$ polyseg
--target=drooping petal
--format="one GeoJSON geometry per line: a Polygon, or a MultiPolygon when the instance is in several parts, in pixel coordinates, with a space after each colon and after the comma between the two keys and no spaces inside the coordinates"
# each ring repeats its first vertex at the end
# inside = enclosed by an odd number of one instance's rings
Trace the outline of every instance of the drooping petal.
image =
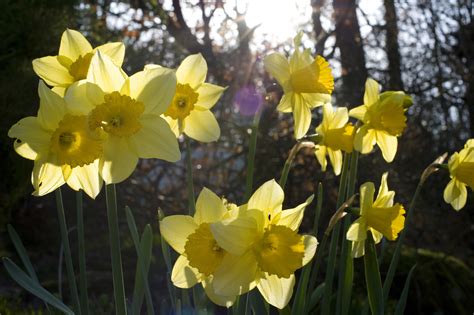
{"type": "Polygon", "coordinates": [[[49,56],[41,58],[34,59],[32,63],[34,72],[50,86],[61,86],[65,87],[68,86],[74,82],[74,78],[69,74],[68,69],[61,64],[56,56],[49,56]]]}
{"type": "Polygon", "coordinates": [[[365,253],[365,240],[363,241],[356,241],[352,242],[352,248],[351,253],[352,257],[357,258],[362,257],[365,253]]]}
{"type": "Polygon", "coordinates": [[[352,224],[349,228],[346,234],[346,236],[347,240],[360,242],[365,241],[365,240],[367,236],[367,224],[365,218],[360,217],[355,221],[352,224]]]}
{"type": "Polygon", "coordinates": [[[219,221],[211,224],[211,231],[214,238],[218,245],[229,253],[236,255],[241,255],[250,248],[250,246],[254,243],[258,233],[256,220],[252,217],[242,216],[233,220],[219,221]]]}
{"type": "Polygon", "coordinates": [[[167,122],[170,127],[172,131],[175,135],[177,137],[179,137],[180,134],[179,129],[179,123],[177,119],[174,119],[170,117],[165,115],[161,115],[160,117],[162,117],[167,122]]]}
{"type": "Polygon", "coordinates": [[[318,161],[321,166],[321,170],[324,171],[326,171],[327,165],[326,155],[327,147],[322,145],[318,145],[315,151],[315,155],[318,161]]]}
{"type": "Polygon", "coordinates": [[[264,212],[266,217],[271,216],[270,220],[274,217],[281,212],[283,200],[284,200],[284,194],[283,190],[280,186],[274,179],[266,182],[256,190],[250,198],[248,202],[248,209],[257,209],[264,212]]]}
{"type": "Polygon", "coordinates": [[[193,110],[190,114],[185,120],[184,133],[190,137],[198,141],[203,142],[210,142],[217,141],[220,136],[220,128],[216,119],[214,115],[211,111],[207,110],[202,111],[198,110],[193,110]]]}
{"type": "Polygon", "coordinates": [[[257,286],[260,292],[267,302],[272,305],[279,309],[283,309],[287,305],[290,300],[292,296],[295,282],[295,277],[296,276],[292,275],[288,278],[280,278],[275,275],[266,275],[260,281],[257,286]]]}
{"type": "Polygon", "coordinates": [[[286,57],[279,53],[272,53],[264,58],[264,64],[266,71],[270,73],[279,83],[283,87],[285,91],[288,89],[288,82],[290,79],[290,68],[289,63],[286,57]]]}
{"type": "Polygon", "coordinates": [[[42,128],[38,121],[37,117],[27,117],[22,119],[12,126],[8,132],[9,138],[17,139],[14,143],[15,151],[21,156],[27,159],[34,160],[36,159],[38,155],[47,155],[49,149],[51,134],[42,128]]]}
{"type": "Polygon", "coordinates": [[[169,126],[163,118],[155,115],[143,115],[140,120],[142,127],[137,133],[130,137],[136,152],[140,158],[156,158],[172,162],[178,161],[181,157],[177,140],[175,135],[171,130],[169,126]]]}
{"type": "Polygon", "coordinates": [[[214,274],[213,281],[214,291],[226,296],[241,295],[253,289],[258,273],[257,262],[252,251],[247,251],[246,253],[240,256],[229,254],[225,256],[221,264],[214,274]]]}
{"type": "Polygon", "coordinates": [[[67,180],[67,184],[73,189],[77,191],[80,189],[84,190],[84,192],[94,200],[101,190],[103,185],[103,181],[99,174],[99,160],[97,160],[92,163],[82,166],[78,166],[72,169],[71,173],[67,180]]]}
{"type": "Polygon", "coordinates": [[[185,252],[185,245],[187,241],[188,236],[193,233],[198,227],[198,226],[192,217],[188,215],[174,215],[166,217],[159,222],[160,232],[163,237],[172,248],[177,252],[181,254],[185,252]]]}
{"type": "Polygon", "coordinates": [[[342,152],[341,150],[335,150],[328,148],[327,151],[332,165],[334,170],[335,175],[339,175],[341,172],[343,159],[342,152]]]}
{"type": "Polygon", "coordinates": [[[200,275],[197,269],[190,266],[188,260],[184,255],[180,255],[176,261],[173,267],[171,275],[171,280],[176,287],[184,289],[191,288],[196,284],[200,282],[200,275]]]}
{"type": "Polygon", "coordinates": [[[182,84],[189,84],[193,89],[197,89],[205,80],[207,73],[207,65],[206,61],[200,53],[192,55],[185,58],[180,65],[176,71],[177,81],[182,84]]]}
{"type": "Polygon", "coordinates": [[[306,135],[311,123],[311,111],[309,107],[305,103],[301,96],[297,94],[294,94],[294,99],[295,101],[293,105],[294,128],[294,134],[296,139],[299,139],[306,135]]]}
{"type": "Polygon", "coordinates": [[[365,182],[360,188],[360,215],[362,216],[366,215],[368,210],[373,207],[372,206],[374,201],[374,197],[375,189],[374,184],[371,182],[365,182]]]}
{"type": "Polygon", "coordinates": [[[383,131],[376,131],[376,141],[381,150],[383,156],[386,162],[392,162],[396,154],[397,150],[398,140],[397,142],[397,137],[389,134],[383,131]]]}
{"type": "Polygon", "coordinates": [[[202,282],[203,287],[208,298],[214,303],[221,306],[229,308],[230,307],[234,304],[236,298],[235,294],[234,296],[227,296],[216,294],[213,284],[212,280],[212,277],[209,277],[202,282]]]}
{"type": "Polygon", "coordinates": [[[369,106],[373,104],[378,101],[379,95],[379,87],[378,83],[374,80],[370,78],[366,80],[365,88],[364,101],[364,105],[369,106]]]}
{"type": "Polygon", "coordinates": [[[294,94],[293,92],[286,92],[282,97],[277,107],[277,110],[281,112],[287,113],[292,112],[293,108],[293,104],[294,94]]]}
{"type": "Polygon", "coordinates": [[[145,113],[150,113],[160,115],[165,112],[172,101],[176,90],[176,76],[173,70],[163,67],[158,67],[154,68],[149,68],[143,71],[141,71],[133,75],[129,78],[130,90],[130,97],[138,100],[144,103],[145,107],[145,113]]]}
{"type": "Polygon", "coordinates": [[[207,83],[203,83],[196,91],[199,95],[196,104],[193,106],[199,107],[203,109],[211,109],[217,102],[223,93],[227,88],[207,83]]]}
{"type": "Polygon", "coordinates": [[[47,194],[53,191],[64,184],[64,180],[62,171],[60,166],[58,165],[46,157],[35,160],[34,166],[32,174],[32,183],[35,190],[32,195],[38,196],[42,196],[47,194]]]}
{"type": "Polygon", "coordinates": [[[102,45],[95,48],[94,51],[98,50],[112,59],[112,60],[117,66],[121,67],[124,59],[125,51],[125,45],[121,42],[113,42],[111,43],[107,43],[102,45]]]}
{"type": "Polygon", "coordinates": [[[313,201],[314,195],[311,195],[305,202],[292,209],[283,210],[277,224],[286,226],[295,231],[297,231],[302,221],[304,215],[304,211],[307,206],[313,201]]]}
{"type": "Polygon", "coordinates": [[[55,130],[58,126],[58,124],[63,118],[66,113],[66,105],[63,98],[61,97],[46,86],[43,81],[39,81],[38,92],[40,99],[40,106],[38,112],[38,121],[45,129],[50,130],[55,130]]]}
{"type": "Polygon", "coordinates": [[[304,235],[304,243],[305,249],[302,264],[302,266],[304,266],[311,261],[311,260],[314,256],[317,248],[318,243],[317,238],[311,235],[304,235]]]}
{"type": "Polygon", "coordinates": [[[74,62],[78,57],[83,56],[93,50],[92,46],[90,44],[84,36],[79,32],[74,30],[68,29],[62,33],[61,41],[59,51],[59,55],[68,57],[74,62]]]}
{"type": "Polygon", "coordinates": [[[219,220],[223,217],[227,210],[221,198],[214,193],[210,190],[204,187],[197,199],[196,204],[196,211],[194,217],[197,224],[214,222],[219,220]]]}
{"type": "Polygon", "coordinates": [[[446,202],[450,204],[455,210],[459,210],[465,206],[467,198],[467,190],[465,184],[462,183],[455,179],[451,179],[451,180],[446,187],[443,195],[446,202]]]}
{"type": "Polygon", "coordinates": [[[129,177],[133,172],[138,162],[138,158],[137,154],[130,146],[125,138],[114,136],[110,136],[103,142],[103,156],[100,165],[101,176],[107,184],[118,183],[129,177]]]}
{"type": "Polygon", "coordinates": [[[89,69],[87,75],[87,81],[96,84],[106,93],[110,93],[114,91],[120,91],[124,83],[127,78],[126,74],[107,56],[97,51],[92,58],[90,64],[89,69]]]}
{"type": "Polygon", "coordinates": [[[354,147],[355,149],[363,154],[367,154],[371,152],[376,142],[376,131],[372,129],[370,129],[366,126],[362,126],[357,132],[354,139],[354,147]]]}

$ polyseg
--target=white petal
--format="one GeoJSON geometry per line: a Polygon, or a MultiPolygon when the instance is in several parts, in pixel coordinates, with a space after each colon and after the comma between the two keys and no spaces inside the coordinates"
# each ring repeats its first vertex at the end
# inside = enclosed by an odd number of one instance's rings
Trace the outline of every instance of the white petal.
{"type": "Polygon", "coordinates": [[[272,305],[280,309],[282,309],[287,305],[291,298],[293,293],[293,289],[295,284],[295,277],[293,273],[289,278],[280,278],[275,275],[267,275],[263,278],[262,278],[257,286],[260,292],[267,302],[272,305]]]}
{"type": "Polygon", "coordinates": [[[38,112],[38,120],[41,125],[46,129],[51,130],[55,130],[58,126],[59,122],[63,119],[66,112],[66,105],[63,98],[61,97],[46,86],[43,81],[39,81],[38,91],[40,99],[40,106],[38,112]]]}
{"type": "Polygon", "coordinates": [[[85,37],[79,32],[71,29],[67,29],[62,35],[61,40],[59,51],[59,55],[65,56],[69,58],[74,62],[79,56],[83,56],[88,53],[92,51],[92,47],[85,37]]]}
{"type": "Polygon", "coordinates": [[[114,91],[120,91],[127,78],[124,72],[107,56],[100,53],[100,51],[97,51],[92,58],[89,68],[87,76],[87,81],[96,84],[106,93],[110,93],[114,91]]]}
{"type": "Polygon", "coordinates": [[[195,91],[199,94],[197,102],[194,106],[204,109],[211,109],[217,102],[226,88],[215,85],[208,83],[204,83],[195,91]]]}
{"type": "Polygon", "coordinates": [[[38,196],[42,196],[47,194],[55,190],[64,184],[64,180],[62,171],[60,166],[57,165],[47,158],[41,158],[35,161],[33,170],[32,175],[32,183],[35,189],[32,195],[38,196]]]}
{"type": "Polygon", "coordinates": [[[288,82],[290,78],[290,68],[289,63],[286,57],[279,53],[272,53],[264,58],[264,64],[266,71],[270,73],[279,83],[285,90],[288,86],[288,82]]]}
{"type": "Polygon", "coordinates": [[[79,166],[73,168],[71,174],[67,180],[67,184],[73,189],[77,191],[80,189],[84,190],[84,192],[94,200],[101,190],[103,185],[103,181],[99,174],[99,160],[97,160],[92,163],[85,165],[81,167],[79,166]]]}
{"type": "Polygon", "coordinates": [[[187,239],[190,234],[194,233],[198,226],[192,217],[188,215],[173,215],[166,217],[159,222],[160,232],[163,237],[173,249],[177,252],[181,254],[185,251],[185,246],[187,239]]]}
{"type": "Polygon", "coordinates": [[[191,55],[185,58],[182,62],[178,68],[176,72],[178,83],[185,84],[189,84],[193,89],[197,89],[205,80],[207,73],[207,64],[205,60],[199,52],[198,54],[191,55]]]}
{"type": "Polygon", "coordinates": [[[11,138],[17,139],[14,144],[15,151],[21,156],[28,159],[33,160],[37,159],[38,154],[46,156],[49,151],[51,133],[42,128],[38,121],[37,117],[27,117],[22,119],[10,128],[7,135],[11,138]]]}
{"type": "Polygon", "coordinates": [[[283,225],[295,231],[297,231],[302,221],[304,214],[305,209],[313,200],[314,195],[311,195],[305,202],[292,209],[283,210],[281,213],[280,219],[278,221],[278,225],[283,225]]]}
{"type": "Polygon", "coordinates": [[[171,276],[171,280],[176,287],[184,289],[190,288],[199,282],[200,282],[198,270],[190,266],[188,260],[184,255],[180,255],[175,263],[173,267],[171,276]]]}
{"type": "Polygon", "coordinates": [[[125,45],[121,42],[114,42],[110,43],[107,43],[103,45],[96,47],[93,51],[98,50],[105,55],[106,55],[111,58],[114,63],[118,66],[121,67],[124,59],[125,51],[125,45]]]}
{"type": "Polygon", "coordinates": [[[136,152],[129,145],[126,139],[111,135],[103,142],[103,156],[100,165],[101,176],[107,184],[118,183],[129,177],[133,172],[138,162],[138,157],[136,152]]]}
{"type": "Polygon", "coordinates": [[[196,211],[194,217],[197,224],[214,222],[222,219],[227,210],[221,198],[214,193],[210,190],[204,187],[200,193],[197,199],[196,204],[196,211]]]}
{"type": "Polygon", "coordinates": [[[299,139],[305,136],[310,126],[312,117],[310,108],[306,105],[302,97],[298,94],[294,94],[295,103],[293,108],[294,124],[295,124],[294,129],[295,139],[299,139]]]}
{"type": "Polygon", "coordinates": [[[275,180],[271,180],[266,182],[253,193],[248,202],[248,209],[257,209],[264,212],[266,218],[270,214],[272,219],[281,212],[283,200],[284,200],[284,194],[283,190],[275,180]]]}
{"type": "Polygon", "coordinates": [[[42,58],[34,59],[32,63],[34,72],[49,85],[52,86],[61,86],[65,87],[69,85],[74,82],[74,78],[69,74],[68,69],[61,64],[56,56],[48,56],[42,58]]]}

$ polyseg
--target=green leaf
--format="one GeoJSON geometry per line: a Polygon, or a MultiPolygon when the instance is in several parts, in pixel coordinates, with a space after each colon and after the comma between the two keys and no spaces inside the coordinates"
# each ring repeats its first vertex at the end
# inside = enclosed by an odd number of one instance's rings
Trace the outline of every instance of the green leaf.
{"type": "Polygon", "coordinates": [[[61,301],[55,297],[55,296],[39,285],[36,281],[32,279],[24,272],[12,261],[8,258],[4,256],[3,261],[5,268],[10,276],[22,287],[26,290],[50,305],[58,309],[67,314],[74,315],[73,311],[69,308],[61,301]]]}
{"type": "Polygon", "coordinates": [[[405,308],[407,300],[408,294],[412,276],[414,271],[416,267],[416,265],[414,265],[409,272],[400,298],[397,304],[396,309],[394,315],[403,315],[404,313],[405,308]]]}
{"type": "Polygon", "coordinates": [[[371,232],[367,232],[367,239],[365,243],[365,253],[364,257],[365,277],[366,281],[369,304],[373,315],[384,315],[384,305],[382,285],[380,275],[377,259],[376,251],[374,241],[371,232]]]}
{"type": "Polygon", "coordinates": [[[141,241],[139,241],[138,232],[134,218],[130,208],[125,206],[127,222],[132,238],[138,257],[135,278],[135,283],[132,306],[133,314],[140,314],[141,307],[143,303],[143,294],[146,298],[147,310],[148,314],[154,314],[154,310],[147,276],[149,271],[149,267],[151,262],[152,247],[153,241],[153,234],[150,225],[147,225],[142,235],[141,241]]]}
{"type": "Polygon", "coordinates": [[[310,298],[308,311],[310,311],[315,308],[317,304],[321,301],[323,294],[325,290],[325,283],[323,282],[311,293],[311,297],[310,298]]]}
{"type": "Polygon", "coordinates": [[[308,263],[303,269],[298,284],[292,307],[294,315],[295,314],[302,314],[307,312],[305,312],[307,289],[308,287],[309,277],[311,273],[312,264],[308,263]]]}
{"type": "Polygon", "coordinates": [[[14,245],[16,250],[22,261],[22,262],[31,278],[37,282],[39,283],[39,281],[33,267],[28,255],[19,236],[16,232],[14,228],[9,224],[7,225],[9,235],[14,245]]]}

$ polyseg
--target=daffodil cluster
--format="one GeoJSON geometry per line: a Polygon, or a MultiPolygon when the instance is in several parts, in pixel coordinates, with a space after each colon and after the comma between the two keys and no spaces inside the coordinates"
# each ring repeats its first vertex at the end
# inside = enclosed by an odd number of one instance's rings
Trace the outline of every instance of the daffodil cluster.
{"type": "Polygon", "coordinates": [[[33,60],[33,69],[41,79],[38,88],[40,103],[37,116],[24,118],[11,127],[8,136],[15,139],[14,148],[19,155],[34,161],[32,180],[35,195],[45,195],[66,183],[74,190],[84,190],[92,199],[97,196],[104,182],[108,184],[118,183],[129,177],[135,169],[139,158],[156,158],[172,162],[180,160],[180,151],[173,123],[168,118],[177,119],[183,131],[192,138],[205,142],[217,140],[220,134],[218,124],[210,110],[222,94],[224,88],[204,82],[207,74],[206,62],[200,54],[193,55],[185,59],[177,71],[156,65],[148,65],[141,71],[129,76],[122,70],[125,48],[123,43],[110,43],[94,48],[81,33],[67,29],[62,36],[58,54],[33,60]]]}
{"type": "Polygon", "coordinates": [[[164,238],[180,255],[173,268],[172,279],[175,286],[182,288],[189,288],[198,283],[202,284],[208,297],[218,305],[230,307],[234,302],[236,297],[257,287],[261,294],[269,304],[281,309],[287,305],[292,295],[295,282],[294,272],[301,268],[311,260],[316,251],[317,241],[314,236],[298,234],[298,230],[303,218],[305,208],[312,201],[313,197],[308,198],[305,202],[292,209],[282,210],[284,195],[282,188],[273,180],[265,183],[252,195],[247,204],[239,207],[225,202],[207,189],[203,189],[198,198],[194,217],[182,215],[175,215],[164,218],[160,223],[160,231],[164,238]]]}

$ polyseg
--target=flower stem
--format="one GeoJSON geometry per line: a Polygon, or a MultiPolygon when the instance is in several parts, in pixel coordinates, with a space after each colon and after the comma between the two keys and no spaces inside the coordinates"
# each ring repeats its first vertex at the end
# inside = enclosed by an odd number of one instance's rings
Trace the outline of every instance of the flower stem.
{"type": "Polygon", "coordinates": [[[67,272],[68,282],[73,306],[75,314],[81,314],[81,310],[80,306],[78,293],[74,270],[71,253],[69,242],[68,233],[65,215],[63,202],[62,195],[60,188],[55,191],[56,198],[56,202],[58,214],[58,218],[60,229],[61,237],[63,245],[67,272]]]}
{"type": "Polygon", "coordinates": [[[283,190],[286,184],[287,178],[292,165],[294,159],[301,148],[308,147],[313,147],[315,146],[313,142],[309,142],[309,141],[302,142],[298,141],[292,148],[289,153],[287,160],[285,162],[279,182],[279,183],[283,190]]]}
{"type": "Polygon", "coordinates": [[[247,158],[247,162],[246,179],[245,201],[248,201],[251,195],[253,187],[253,176],[256,150],[258,131],[261,114],[261,112],[259,109],[255,115],[253,123],[251,129],[251,133],[249,145],[249,150],[247,158]]]}
{"type": "Polygon", "coordinates": [[[190,141],[189,137],[185,136],[186,150],[186,158],[187,174],[187,178],[188,200],[188,207],[189,215],[194,215],[195,211],[195,197],[193,181],[193,172],[192,157],[192,153],[190,141]]]}
{"type": "Polygon", "coordinates": [[[84,231],[84,225],[83,202],[82,191],[78,191],[76,194],[77,223],[78,241],[79,267],[79,274],[80,296],[80,302],[81,306],[82,314],[87,315],[89,314],[88,295],[87,283],[86,262],[85,246],[84,231]]]}
{"type": "Polygon", "coordinates": [[[377,258],[376,250],[374,240],[371,232],[367,232],[367,238],[365,244],[364,267],[365,271],[365,275],[368,297],[370,308],[373,315],[384,315],[384,303],[382,290],[382,286],[377,258]]]}
{"type": "Polygon", "coordinates": [[[106,193],[107,211],[109,231],[109,239],[111,251],[112,270],[113,278],[114,295],[116,308],[116,314],[123,315],[127,313],[126,307],[122,265],[120,247],[120,240],[118,219],[117,212],[117,205],[115,185],[114,184],[106,185],[106,193]]]}

